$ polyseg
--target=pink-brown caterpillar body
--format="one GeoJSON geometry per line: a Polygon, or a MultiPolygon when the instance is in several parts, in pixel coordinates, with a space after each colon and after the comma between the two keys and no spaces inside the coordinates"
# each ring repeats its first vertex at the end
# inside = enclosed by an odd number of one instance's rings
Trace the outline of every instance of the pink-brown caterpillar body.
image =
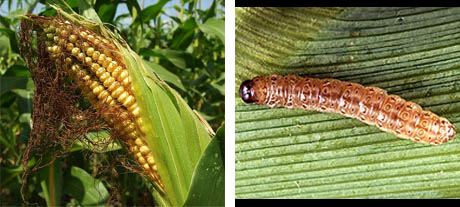
{"type": "Polygon", "coordinates": [[[388,95],[386,91],[380,88],[374,87],[366,87],[356,83],[342,81],[335,79],[328,79],[306,78],[295,75],[289,75],[285,76],[277,75],[270,75],[268,76],[257,76],[251,80],[247,80],[242,83],[239,90],[240,97],[247,103],[254,103],[260,105],[266,105],[271,108],[280,107],[284,107],[288,109],[300,109],[339,113],[347,117],[356,118],[368,124],[377,126],[380,130],[393,133],[402,138],[409,139],[413,141],[438,145],[448,141],[455,137],[455,131],[453,126],[446,118],[440,117],[430,111],[423,110],[420,105],[413,102],[407,101],[396,95],[388,95]]]}

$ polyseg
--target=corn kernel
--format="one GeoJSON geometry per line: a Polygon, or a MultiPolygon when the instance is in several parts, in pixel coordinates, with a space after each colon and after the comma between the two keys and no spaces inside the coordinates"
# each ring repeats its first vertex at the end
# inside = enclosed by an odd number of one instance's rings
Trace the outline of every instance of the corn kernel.
{"type": "Polygon", "coordinates": [[[140,147],[139,150],[142,155],[147,155],[150,151],[150,149],[145,145],[144,145],[140,147]]]}
{"type": "Polygon", "coordinates": [[[73,34],[69,36],[69,40],[71,43],[75,43],[77,40],[77,36],[73,34]]]}
{"type": "MultiPolygon", "coordinates": [[[[95,95],[99,95],[103,90],[104,92],[104,87],[100,85],[99,85],[93,89],[93,92],[95,95]]],[[[96,80],[95,82],[97,83],[96,80]]]]}
{"type": "Polygon", "coordinates": [[[77,58],[78,60],[83,62],[84,60],[85,62],[85,54],[80,52],[79,54],[78,52],[77,58]]]}
{"type": "Polygon", "coordinates": [[[85,63],[88,65],[92,64],[92,58],[90,57],[86,57],[85,59],[85,63]]]}
{"type": "Polygon", "coordinates": [[[88,34],[87,33],[83,31],[84,32],[79,33],[81,34],[79,35],[85,39],[87,38],[88,34]]]}
{"type": "Polygon", "coordinates": [[[105,80],[106,80],[110,77],[110,73],[106,72],[102,73],[104,74],[101,74],[99,78],[101,82],[105,82],[105,80]]]}
{"type": "Polygon", "coordinates": [[[145,163],[143,166],[143,167],[146,171],[150,171],[150,167],[148,163],[145,163]]]}
{"type": "Polygon", "coordinates": [[[94,38],[95,39],[93,35],[88,35],[87,37],[88,41],[93,42],[94,42],[94,38]]]}
{"type": "Polygon", "coordinates": [[[69,53],[70,52],[73,50],[74,46],[72,43],[67,43],[66,45],[66,49],[69,53]]]}
{"type": "Polygon", "coordinates": [[[154,165],[155,163],[155,161],[152,155],[150,153],[148,157],[147,155],[147,161],[150,165],[154,165]]]}
{"type": "Polygon", "coordinates": [[[124,91],[123,87],[119,86],[121,87],[119,87],[114,90],[110,90],[113,91],[112,94],[112,95],[114,98],[118,98],[124,91]]]}
{"type": "Polygon", "coordinates": [[[92,56],[93,55],[95,50],[94,49],[93,47],[89,47],[86,51],[86,53],[88,56],[92,56]]]}
{"type": "Polygon", "coordinates": [[[120,95],[117,99],[119,102],[123,103],[125,100],[129,95],[129,93],[125,91],[121,94],[120,95]]]}
{"type": "Polygon", "coordinates": [[[95,72],[97,77],[100,77],[105,71],[106,70],[102,67],[99,67],[96,72],[95,72]]]}
{"type": "Polygon", "coordinates": [[[74,47],[71,52],[73,56],[74,54],[75,56],[79,54],[80,53],[80,49],[78,47],[74,47]]]}
{"type": "Polygon", "coordinates": [[[99,51],[95,51],[92,56],[92,57],[94,60],[98,60],[99,56],[100,56],[100,52],[99,51]]]}
{"type": "Polygon", "coordinates": [[[119,74],[118,79],[120,81],[121,81],[129,76],[128,72],[125,70],[124,70],[119,74]]]}
{"type": "Polygon", "coordinates": [[[105,87],[109,87],[111,85],[115,82],[115,79],[112,77],[108,77],[110,78],[106,78],[108,79],[104,81],[103,84],[105,87]]]}
{"type": "Polygon", "coordinates": [[[65,63],[68,65],[72,64],[72,59],[70,57],[66,57],[65,59],[65,63]]]}
{"type": "Polygon", "coordinates": [[[147,163],[145,159],[143,157],[139,157],[138,160],[141,165],[143,165],[147,163]]]}

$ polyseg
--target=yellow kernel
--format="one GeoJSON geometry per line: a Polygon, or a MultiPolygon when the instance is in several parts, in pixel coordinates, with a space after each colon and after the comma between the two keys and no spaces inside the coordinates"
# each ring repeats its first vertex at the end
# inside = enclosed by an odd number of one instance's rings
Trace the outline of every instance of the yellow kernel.
{"type": "Polygon", "coordinates": [[[74,45],[71,43],[67,43],[66,48],[67,51],[70,52],[74,49],[74,45]]]}
{"type": "MultiPolygon", "coordinates": [[[[103,90],[104,92],[104,87],[100,85],[99,85],[93,89],[93,92],[95,95],[99,95],[103,90]]],[[[95,82],[97,83],[96,80],[95,82]]]]}
{"type": "Polygon", "coordinates": [[[71,70],[75,73],[79,71],[80,71],[80,66],[78,65],[72,65],[71,68],[71,70]]]}
{"type": "Polygon", "coordinates": [[[117,79],[120,81],[121,81],[129,76],[128,72],[125,70],[123,70],[119,75],[117,79]]]}
{"type": "Polygon", "coordinates": [[[152,155],[150,153],[147,157],[147,161],[150,165],[154,165],[155,163],[155,161],[152,155]]]}
{"type": "Polygon", "coordinates": [[[96,63],[92,63],[91,67],[91,71],[94,72],[96,72],[100,67],[100,65],[96,63]]]}
{"type": "MultiPolygon", "coordinates": [[[[128,88],[129,84],[130,86],[131,79],[129,75],[128,77],[127,77],[121,81],[123,86],[128,88]]],[[[134,90],[131,86],[131,91],[135,91],[134,90]]]]}
{"type": "MultiPolygon", "coordinates": [[[[108,95],[109,97],[109,93],[105,90],[103,90],[103,91],[99,93],[98,98],[99,99],[104,100],[108,95]]],[[[103,88],[102,85],[101,87],[103,88]]]]}
{"type": "Polygon", "coordinates": [[[100,64],[102,64],[104,61],[106,56],[104,54],[100,54],[100,55],[97,62],[100,64]]]}
{"type": "Polygon", "coordinates": [[[108,79],[104,81],[103,84],[105,87],[109,87],[111,85],[115,82],[115,79],[112,77],[108,77],[110,78],[106,78],[108,79]]]}
{"type": "Polygon", "coordinates": [[[112,95],[114,98],[118,98],[123,92],[125,92],[123,88],[124,87],[120,87],[116,88],[112,93],[112,95]]]}
{"type": "Polygon", "coordinates": [[[153,165],[152,170],[156,172],[158,171],[157,165],[153,165]]]}
{"type": "Polygon", "coordinates": [[[96,70],[98,71],[95,72],[97,77],[100,77],[105,71],[106,70],[102,67],[98,67],[100,68],[96,70]]]}
{"type": "Polygon", "coordinates": [[[105,71],[102,75],[101,74],[99,78],[101,82],[105,82],[105,80],[106,80],[110,77],[110,73],[106,72],[105,71]]]}
{"type": "Polygon", "coordinates": [[[73,56],[74,55],[78,55],[80,53],[80,49],[78,47],[74,47],[71,52],[73,56]]]}
{"type": "Polygon", "coordinates": [[[150,167],[148,163],[145,163],[143,166],[143,168],[147,171],[151,170],[150,169],[150,167]]]}
{"type": "Polygon", "coordinates": [[[145,145],[144,145],[140,147],[139,150],[142,155],[147,155],[150,151],[150,149],[145,145]]]}
{"type": "Polygon", "coordinates": [[[122,102],[123,106],[128,107],[132,105],[135,101],[135,98],[133,96],[129,95],[123,102],[123,104],[122,102]]]}
{"type": "Polygon", "coordinates": [[[59,35],[60,33],[60,37],[61,36],[65,38],[68,38],[66,37],[70,34],[69,33],[68,31],[64,29],[65,30],[60,31],[59,35]]]}
{"type": "Polygon", "coordinates": [[[86,57],[85,59],[85,63],[89,65],[92,64],[92,58],[90,57],[86,57]]]}
{"type": "Polygon", "coordinates": [[[127,135],[129,137],[127,138],[133,139],[137,139],[135,138],[139,137],[137,133],[135,132],[137,131],[133,131],[127,135]]]}
{"type": "Polygon", "coordinates": [[[65,59],[65,63],[69,65],[72,64],[72,59],[70,57],[66,57],[65,59]]]}
{"type": "Polygon", "coordinates": [[[54,36],[53,39],[53,41],[57,43],[58,41],[59,43],[59,37],[58,36],[54,36]]]}
{"type": "Polygon", "coordinates": [[[123,68],[120,66],[116,67],[112,72],[112,76],[118,79],[119,73],[123,71],[123,68]]]}
{"type": "Polygon", "coordinates": [[[110,91],[114,91],[121,86],[120,85],[118,82],[114,81],[109,87],[108,85],[108,90],[110,91]]]}
{"type": "Polygon", "coordinates": [[[131,121],[131,124],[127,125],[124,129],[124,134],[127,134],[135,130],[135,127],[133,123],[131,121]]]}
{"type": "Polygon", "coordinates": [[[138,117],[140,114],[140,109],[141,108],[137,107],[135,108],[130,112],[134,115],[132,116],[138,117]]]}
{"type": "Polygon", "coordinates": [[[113,103],[115,104],[115,100],[114,102],[113,99],[111,96],[107,96],[103,101],[106,103],[110,104],[113,103]]]}
{"type": "Polygon", "coordinates": [[[56,30],[54,29],[56,29],[54,25],[51,25],[47,28],[49,32],[52,32],[56,30]]]}
{"type": "Polygon", "coordinates": [[[94,60],[98,60],[99,56],[100,56],[100,52],[99,51],[95,51],[92,56],[92,57],[94,60]]]}
{"type": "Polygon", "coordinates": [[[85,76],[81,78],[82,80],[86,82],[91,80],[91,76],[86,74],[85,72],[85,76]]]}
{"type": "Polygon", "coordinates": [[[87,33],[83,31],[84,32],[79,33],[81,34],[79,35],[85,39],[87,38],[88,34],[87,33]]]}
{"type": "Polygon", "coordinates": [[[48,39],[53,40],[54,39],[54,35],[51,33],[47,33],[46,35],[48,39]]]}
{"type": "Polygon", "coordinates": [[[131,145],[130,147],[130,151],[135,154],[136,153],[138,152],[138,147],[134,145],[131,145]]]}
{"type": "Polygon", "coordinates": [[[73,34],[69,36],[69,40],[71,43],[75,43],[77,40],[77,36],[73,34]]]}
{"type": "Polygon", "coordinates": [[[120,95],[117,99],[119,102],[123,103],[125,100],[129,95],[129,93],[125,91],[121,94],[120,95]]]}
{"type": "Polygon", "coordinates": [[[85,62],[85,54],[83,53],[79,53],[77,56],[77,58],[78,60],[83,62],[84,60],[85,62]]]}
{"type": "Polygon", "coordinates": [[[66,46],[66,42],[65,39],[59,39],[58,42],[59,45],[65,47],[66,46]]]}
{"type": "Polygon", "coordinates": [[[90,46],[88,42],[87,42],[83,42],[82,44],[82,48],[85,52],[90,46]]]}
{"type": "Polygon", "coordinates": [[[136,138],[134,142],[135,144],[139,146],[143,146],[144,144],[141,138],[136,138]]]}
{"type": "Polygon", "coordinates": [[[101,42],[98,38],[95,38],[94,42],[93,43],[98,47],[101,42]]]}
{"type": "Polygon", "coordinates": [[[145,159],[143,157],[139,157],[138,160],[141,165],[143,165],[147,163],[145,159]]]}
{"type": "Polygon", "coordinates": [[[135,155],[137,158],[142,157],[143,157],[141,152],[137,152],[135,155]]]}
{"type": "Polygon", "coordinates": [[[95,39],[93,35],[88,35],[87,38],[90,42],[94,42],[94,38],[95,39]]]}
{"type": "Polygon", "coordinates": [[[95,51],[93,47],[89,47],[86,51],[86,53],[88,56],[92,56],[94,52],[95,51]]]}
{"type": "Polygon", "coordinates": [[[49,46],[45,49],[49,52],[52,52],[53,48],[53,46],[49,46]]]}
{"type": "Polygon", "coordinates": [[[112,62],[112,58],[108,57],[104,60],[103,65],[103,67],[107,68],[108,65],[112,62]]]}
{"type": "Polygon", "coordinates": [[[55,33],[58,34],[59,34],[62,29],[58,27],[58,28],[55,29],[55,33]]]}
{"type": "Polygon", "coordinates": [[[98,82],[96,81],[91,81],[90,85],[89,86],[91,90],[92,90],[99,86],[98,82]]]}

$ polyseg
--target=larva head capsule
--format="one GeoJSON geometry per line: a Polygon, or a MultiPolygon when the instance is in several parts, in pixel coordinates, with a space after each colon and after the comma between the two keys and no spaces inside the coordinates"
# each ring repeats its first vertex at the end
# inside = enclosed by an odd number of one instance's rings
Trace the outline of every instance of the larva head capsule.
{"type": "Polygon", "coordinates": [[[254,82],[251,80],[245,80],[241,85],[239,89],[239,95],[243,100],[246,103],[253,103],[257,101],[257,99],[253,86],[254,86],[254,82]]]}

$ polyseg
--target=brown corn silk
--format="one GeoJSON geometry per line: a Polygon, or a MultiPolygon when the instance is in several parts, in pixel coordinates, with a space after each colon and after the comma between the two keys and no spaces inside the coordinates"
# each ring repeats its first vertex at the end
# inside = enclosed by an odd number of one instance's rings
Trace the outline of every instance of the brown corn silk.
{"type": "Polygon", "coordinates": [[[34,100],[33,130],[37,136],[46,133],[46,137],[54,137],[42,127],[49,124],[49,119],[56,123],[47,127],[56,134],[62,133],[62,129],[58,131],[59,125],[70,126],[74,130],[64,130],[69,137],[75,137],[76,132],[81,138],[90,130],[99,128],[105,124],[111,129],[113,136],[120,139],[128,148],[143,169],[145,174],[153,180],[159,187],[163,189],[154,157],[144,138],[145,133],[139,107],[136,102],[129,74],[120,52],[111,39],[102,35],[97,31],[75,23],[70,22],[60,17],[42,17],[34,15],[27,15],[21,24],[21,53],[26,60],[36,85],[34,100]],[[79,94],[83,95],[92,106],[87,110],[81,110],[79,94]],[[47,100],[41,100],[43,96],[37,96],[37,93],[45,93],[47,100]],[[79,131],[77,126],[82,123],[87,123],[79,131]],[[60,102],[49,105],[53,98],[60,102]],[[70,119],[76,115],[81,119],[70,119]],[[41,115],[40,119],[34,119],[41,115]],[[94,126],[100,122],[100,126],[94,126]],[[69,121],[63,123],[64,119],[69,121]]]}
{"type": "Polygon", "coordinates": [[[382,131],[395,133],[399,138],[409,139],[415,142],[427,143],[437,145],[447,142],[455,137],[455,131],[453,126],[446,118],[440,117],[430,111],[424,110],[418,104],[405,100],[399,96],[395,95],[388,95],[386,91],[380,88],[374,87],[366,87],[356,83],[342,81],[335,79],[328,79],[306,78],[295,75],[280,76],[282,75],[255,76],[251,81],[243,82],[240,88],[240,97],[245,90],[247,97],[256,104],[261,105],[266,105],[271,108],[280,107],[284,107],[288,109],[300,109],[339,113],[347,117],[356,118],[370,125],[375,125],[382,131]]]}

